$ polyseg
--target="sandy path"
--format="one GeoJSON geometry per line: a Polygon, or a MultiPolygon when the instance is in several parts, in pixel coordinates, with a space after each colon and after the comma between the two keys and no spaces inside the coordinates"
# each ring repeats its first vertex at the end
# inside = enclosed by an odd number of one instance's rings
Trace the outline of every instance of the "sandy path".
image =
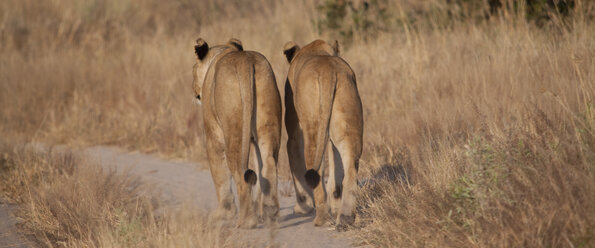
{"type": "MultiPolygon", "coordinates": [[[[209,170],[200,170],[198,164],[171,161],[164,160],[150,155],[138,153],[128,153],[118,149],[100,146],[86,149],[85,151],[90,158],[96,160],[105,168],[126,171],[132,175],[138,176],[145,182],[155,186],[157,197],[165,204],[174,207],[183,203],[195,204],[205,211],[213,210],[216,206],[216,195],[209,170]]],[[[280,195],[280,218],[274,238],[275,242],[282,247],[352,247],[347,237],[350,233],[338,233],[326,227],[314,227],[313,222],[314,216],[299,216],[293,215],[294,197],[285,197],[280,195]]],[[[240,237],[234,237],[251,244],[264,247],[270,236],[270,229],[264,228],[260,225],[258,229],[248,230],[240,230],[240,237]]],[[[280,185],[290,183],[281,181],[280,185]]]]}
{"type": "Polygon", "coordinates": [[[34,247],[34,245],[25,239],[18,233],[16,225],[17,224],[17,220],[13,213],[17,207],[16,205],[9,205],[0,203],[0,248],[21,248],[34,247]]]}

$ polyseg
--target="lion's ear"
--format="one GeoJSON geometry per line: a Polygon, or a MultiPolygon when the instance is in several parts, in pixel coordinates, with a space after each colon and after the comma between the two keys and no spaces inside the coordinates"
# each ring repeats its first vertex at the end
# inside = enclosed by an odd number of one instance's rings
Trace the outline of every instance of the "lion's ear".
{"type": "Polygon", "coordinates": [[[290,62],[291,62],[297,51],[298,49],[299,51],[299,46],[294,42],[292,41],[290,41],[286,43],[283,48],[283,52],[285,55],[289,63],[290,62]]]}
{"type": "Polygon", "coordinates": [[[200,38],[196,40],[196,44],[194,47],[195,51],[195,55],[196,53],[198,59],[201,60],[206,56],[209,50],[209,47],[207,43],[201,38],[200,38]]]}
{"type": "Polygon", "coordinates": [[[330,43],[333,45],[331,45],[335,54],[333,55],[338,56],[339,56],[339,50],[340,50],[338,41],[336,40],[335,39],[333,43],[330,43]]]}
{"type": "Polygon", "coordinates": [[[235,38],[231,38],[228,42],[229,45],[236,47],[239,51],[243,51],[243,46],[241,41],[235,38]]]}

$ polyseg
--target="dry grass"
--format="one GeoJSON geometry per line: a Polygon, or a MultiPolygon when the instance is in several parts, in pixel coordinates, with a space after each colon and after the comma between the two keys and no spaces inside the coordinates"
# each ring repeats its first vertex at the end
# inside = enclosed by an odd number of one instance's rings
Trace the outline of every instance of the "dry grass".
{"type": "Polygon", "coordinates": [[[131,177],[121,173],[107,172],[80,157],[69,152],[59,152],[52,149],[46,151],[20,145],[10,145],[3,143],[0,147],[1,160],[0,165],[1,172],[0,195],[3,199],[21,204],[17,214],[23,221],[21,228],[25,235],[42,247],[216,247],[235,246],[228,241],[229,229],[208,222],[208,217],[195,208],[188,208],[183,211],[157,211],[157,204],[147,196],[148,189],[144,189],[138,181],[131,177]]]}
{"type": "Polygon", "coordinates": [[[315,37],[313,27],[292,25],[286,27],[299,13],[288,14],[279,9],[258,8],[268,15],[250,19],[249,25],[241,16],[251,10],[243,7],[213,7],[216,1],[179,1],[163,4],[159,1],[146,1],[141,9],[126,1],[51,1],[40,4],[35,1],[4,1],[2,5],[2,38],[0,69],[2,84],[0,104],[11,107],[0,110],[3,133],[17,133],[31,139],[54,143],[66,143],[74,145],[102,144],[123,146],[130,149],[201,161],[206,158],[202,142],[202,118],[198,107],[192,104],[191,83],[191,69],[195,59],[192,50],[193,42],[199,35],[212,44],[224,42],[233,36],[242,38],[246,48],[261,51],[274,62],[276,71],[282,71],[286,66],[281,53],[282,41],[295,37],[303,37],[302,43],[315,37]],[[278,35],[278,39],[252,35],[266,27],[278,35]],[[198,25],[205,15],[219,17],[216,24],[205,26],[198,25]],[[229,20],[223,17],[227,12],[236,17],[229,20]],[[286,23],[278,25],[267,22],[286,23]]]}
{"type": "Polygon", "coordinates": [[[594,23],[575,20],[571,28],[538,29],[529,24],[495,21],[486,26],[462,24],[449,30],[435,31],[418,31],[409,36],[389,34],[347,52],[345,56],[356,69],[366,113],[366,150],[361,167],[373,177],[387,179],[375,181],[362,190],[362,242],[377,246],[398,247],[587,247],[595,245],[595,183],[595,112],[593,108],[595,73],[595,51],[592,28],[594,23]],[[377,83],[374,88],[365,86],[377,83]]]}
{"type": "MultiPolygon", "coordinates": [[[[352,45],[341,54],[355,69],[365,114],[365,146],[360,168],[362,178],[393,176],[386,180],[376,180],[362,190],[361,242],[377,246],[532,247],[577,247],[594,245],[595,217],[594,133],[595,53],[594,9],[588,2],[581,5],[575,16],[563,22],[555,17],[551,25],[540,29],[518,17],[504,15],[484,23],[454,23],[447,28],[440,28],[440,19],[431,17],[422,23],[397,22],[401,25],[368,40],[356,35],[352,45]]],[[[3,1],[0,16],[0,105],[0,131],[4,134],[30,140],[75,145],[108,144],[195,160],[204,160],[200,108],[191,104],[191,67],[193,63],[192,43],[199,35],[213,45],[234,37],[242,40],[246,49],[259,51],[269,59],[276,73],[279,87],[283,85],[287,66],[281,52],[282,45],[289,40],[304,44],[318,37],[333,38],[318,32],[313,24],[317,17],[314,1],[286,1],[267,5],[268,1],[253,1],[247,6],[238,2],[225,6],[213,1],[174,1],[166,3],[148,0],[133,4],[127,1],[64,1],[3,1]]],[[[394,0],[388,5],[395,18],[414,15],[435,7],[446,8],[443,1],[416,1],[394,0]]],[[[280,170],[287,174],[286,156],[282,150],[280,170]]]]}

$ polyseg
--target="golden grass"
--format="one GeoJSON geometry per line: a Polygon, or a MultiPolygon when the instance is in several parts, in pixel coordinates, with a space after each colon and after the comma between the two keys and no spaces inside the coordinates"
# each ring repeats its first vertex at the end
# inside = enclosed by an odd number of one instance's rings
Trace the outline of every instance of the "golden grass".
{"type": "Polygon", "coordinates": [[[149,190],[144,188],[137,180],[125,174],[102,170],[100,167],[72,153],[50,149],[46,150],[27,146],[3,143],[0,147],[1,160],[0,165],[1,172],[0,194],[4,199],[21,204],[16,216],[23,220],[21,231],[30,239],[42,247],[215,247],[236,246],[227,239],[230,230],[219,224],[210,223],[207,216],[196,208],[188,207],[181,211],[170,211],[163,208],[158,209],[155,199],[149,199],[149,190]]]}
{"type": "MultiPolygon", "coordinates": [[[[393,175],[390,180],[375,180],[361,191],[360,241],[378,246],[551,247],[592,246],[594,241],[595,205],[594,145],[595,39],[593,6],[583,3],[575,16],[563,22],[557,18],[544,28],[538,28],[518,17],[504,15],[483,23],[456,23],[441,29],[438,20],[432,18],[422,25],[404,22],[401,26],[367,40],[359,36],[341,53],[356,72],[365,115],[364,153],[360,165],[361,179],[393,175]]],[[[318,32],[313,24],[317,17],[316,2],[283,1],[278,3],[255,1],[248,6],[236,4],[223,5],[214,1],[177,1],[166,3],[148,0],[133,4],[127,1],[6,1],[2,3],[0,59],[0,132],[28,140],[75,145],[109,144],[181,158],[204,161],[200,107],[191,104],[191,67],[194,61],[192,45],[196,38],[203,37],[211,44],[226,42],[231,36],[242,40],[246,49],[260,51],[271,61],[279,86],[284,84],[287,66],[280,49],[286,41],[293,40],[302,45],[318,37],[333,38],[318,32]]],[[[390,11],[397,17],[416,13],[432,4],[446,8],[443,1],[429,1],[426,6],[415,1],[396,0],[389,3],[390,11]]],[[[281,174],[287,175],[287,159],[283,149],[280,164],[281,174]]]]}
{"type": "Polygon", "coordinates": [[[364,46],[354,48],[344,55],[356,68],[366,116],[366,141],[363,167],[372,177],[381,178],[361,191],[362,225],[360,236],[361,242],[376,246],[397,247],[586,247],[594,245],[595,197],[591,192],[595,189],[595,149],[593,100],[595,76],[592,24],[575,23],[572,29],[555,34],[559,30],[543,31],[528,24],[494,23],[487,27],[465,25],[446,31],[421,32],[409,38],[390,34],[364,46]],[[382,52],[388,48],[395,52],[382,52]],[[363,54],[376,54],[372,58],[363,54]],[[377,87],[365,87],[375,83],[377,87]],[[364,65],[387,65],[370,67],[364,65]]]}

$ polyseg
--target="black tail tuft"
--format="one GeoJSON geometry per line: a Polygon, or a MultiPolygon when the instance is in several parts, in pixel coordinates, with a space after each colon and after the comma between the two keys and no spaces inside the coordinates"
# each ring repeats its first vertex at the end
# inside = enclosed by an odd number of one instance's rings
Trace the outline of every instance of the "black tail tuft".
{"type": "Polygon", "coordinates": [[[250,185],[255,185],[257,181],[257,177],[256,173],[252,170],[251,169],[247,169],[244,175],[244,181],[250,185]]]}
{"type": "Polygon", "coordinates": [[[313,169],[311,169],[306,172],[305,177],[307,183],[311,188],[315,188],[320,182],[320,177],[319,173],[315,170],[313,169]]]}

